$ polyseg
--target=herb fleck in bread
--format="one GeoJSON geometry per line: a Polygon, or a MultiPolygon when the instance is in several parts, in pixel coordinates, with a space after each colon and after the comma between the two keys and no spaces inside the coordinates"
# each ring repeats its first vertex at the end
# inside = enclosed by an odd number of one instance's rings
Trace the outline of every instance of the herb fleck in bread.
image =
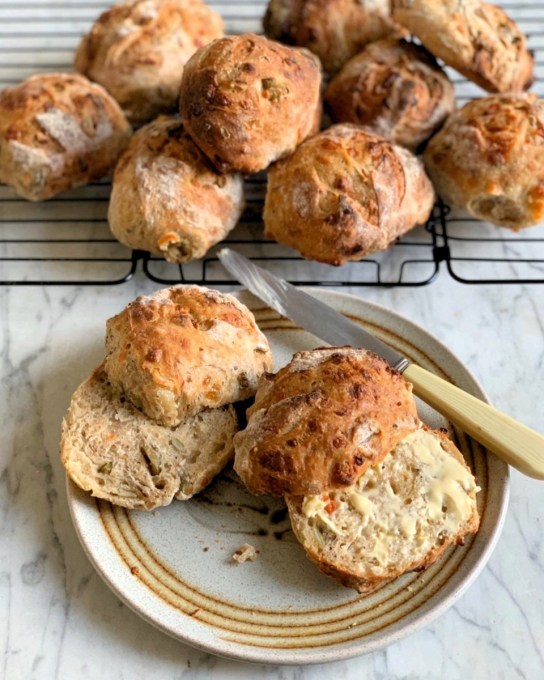
{"type": "Polygon", "coordinates": [[[116,316],[108,320],[107,325],[105,369],[114,388],[119,394],[123,394],[149,417],[164,425],[174,426],[205,408],[213,408],[245,399],[255,394],[258,379],[263,372],[270,369],[272,360],[267,339],[259,329],[250,310],[232,296],[199,286],[180,285],[158,291],[153,295],[139,297],[116,316]]]}
{"type": "Polygon", "coordinates": [[[116,396],[101,365],[75,392],[63,425],[61,444],[61,459],[70,478],[80,487],[93,495],[129,509],[149,510],[169,504],[173,499],[186,500],[206,487],[233,456],[232,440],[238,424],[233,405],[203,411],[187,419],[175,428],[161,426],[148,418],[127,401],[116,396]]]}
{"type": "Polygon", "coordinates": [[[366,469],[383,458],[404,436],[417,429],[419,421],[410,385],[381,358],[363,349],[343,348],[322,348],[295,354],[290,363],[275,375],[265,375],[260,380],[254,405],[249,409],[247,427],[235,436],[235,469],[250,491],[275,495],[319,493],[353,484],[366,469]]]}
{"type": "Polygon", "coordinates": [[[452,441],[442,433],[422,428],[408,435],[379,463],[371,468],[350,487],[314,496],[286,497],[293,530],[309,556],[323,572],[362,592],[369,592],[381,584],[409,571],[428,567],[452,544],[463,543],[463,536],[477,531],[479,523],[476,501],[477,487],[472,473],[452,441]]]}

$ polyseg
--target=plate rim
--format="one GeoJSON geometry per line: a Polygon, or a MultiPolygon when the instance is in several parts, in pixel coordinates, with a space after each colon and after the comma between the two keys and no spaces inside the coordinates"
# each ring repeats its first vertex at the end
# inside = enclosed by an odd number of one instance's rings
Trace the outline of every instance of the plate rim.
{"type": "MultiPolygon", "coordinates": [[[[158,630],[181,642],[208,653],[238,661],[258,663],[271,663],[279,665],[305,665],[345,660],[381,649],[422,629],[448,610],[466,591],[473,584],[485,567],[501,535],[507,512],[510,490],[509,466],[486,450],[487,455],[493,458],[495,467],[503,467],[502,474],[498,474],[494,484],[500,486],[494,490],[497,495],[496,520],[474,564],[452,591],[441,597],[425,611],[417,614],[415,618],[408,615],[405,624],[394,630],[375,634],[372,639],[362,638],[338,645],[291,650],[287,648],[265,648],[222,641],[221,649],[216,645],[201,640],[198,634],[187,633],[183,635],[171,630],[165,623],[157,619],[140,605],[129,597],[122,586],[110,578],[101,564],[95,557],[85,536],[77,514],[79,501],[77,495],[81,493],[77,486],[66,476],[67,501],[71,519],[79,541],[93,568],[112,591],[126,606],[158,630]]],[[[490,404],[489,398],[479,381],[461,359],[438,338],[423,326],[386,306],[350,293],[315,287],[300,287],[308,293],[317,293],[317,297],[332,298],[340,302],[346,300],[360,307],[362,313],[367,309],[374,310],[379,315],[398,320],[427,337],[439,351],[461,366],[484,400],[490,404]]],[[[260,300],[244,289],[229,292],[239,299],[248,296],[255,300],[260,300]]],[[[264,309],[269,306],[260,301],[264,309]]]]}

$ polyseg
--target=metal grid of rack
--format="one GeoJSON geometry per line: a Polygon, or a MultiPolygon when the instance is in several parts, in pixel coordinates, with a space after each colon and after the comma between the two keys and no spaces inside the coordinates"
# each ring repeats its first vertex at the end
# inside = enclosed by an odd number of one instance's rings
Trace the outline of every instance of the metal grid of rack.
{"type": "MultiPolygon", "coordinates": [[[[247,180],[248,207],[239,225],[224,242],[257,260],[265,260],[272,271],[281,267],[281,274],[298,284],[340,286],[420,286],[430,283],[444,267],[458,281],[468,283],[544,283],[544,225],[517,233],[465,218],[439,203],[427,224],[412,231],[383,253],[337,268],[303,260],[294,251],[265,239],[260,218],[266,180],[262,175],[247,180]]],[[[219,285],[233,283],[217,260],[215,247],[202,261],[175,266],[143,252],[129,250],[115,240],[108,229],[106,216],[110,188],[108,182],[98,182],[37,205],[18,199],[8,187],[0,186],[0,283],[10,285],[49,284],[90,284],[111,285],[126,282],[139,270],[154,281],[165,284],[185,282],[219,285]]],[[[17,83],[34,73],[71,70],[74,50],[81,36],[108,5],[110,0],[0,0],[0,88],[17,83]]],[[[536,57],[535,92],[544,96],[544,6],[538,3],[510,2],[501,4],[528,35],[536,57]]],[[[208,3],[223,14],[227,32],[259,31],[266,0],[216,0],[208,3]]],[[[461,103],[482,94],[477,87],[450,70],[461,103]]]]}

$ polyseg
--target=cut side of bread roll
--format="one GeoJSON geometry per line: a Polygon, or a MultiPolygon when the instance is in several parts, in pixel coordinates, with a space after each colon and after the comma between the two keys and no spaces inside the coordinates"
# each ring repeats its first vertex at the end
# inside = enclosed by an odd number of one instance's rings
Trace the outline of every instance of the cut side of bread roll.
{"type": "Polygon", "coordinates": [[[410,571],[423,569],[434,563],[451,544],[462,544],[465,536],[478,531],[479,519],[476,503],[476,482],[461,453],[445,434],[422,427],[406,437],[379,463],[371,468],[350,487],[313,496],[287,496],[286,500],[294,532],[309,556],[323,572],[362,593],[372,591],[381,584],[410,571]]]}
{"type": "Polygon", "coordinates": [[[232,441],[238,425],[235,409],[232,405],[202,411],[173,428],[162,426],[147,417],[126,400],[115,394],[101,365],[75,391],[63,425],[61,444],[61,459],[70,478],[81,488],[97,497],[129,509],[149,510],[170,504],[173,499],[186,500],[206,487],[234,455],[232,441]]]}

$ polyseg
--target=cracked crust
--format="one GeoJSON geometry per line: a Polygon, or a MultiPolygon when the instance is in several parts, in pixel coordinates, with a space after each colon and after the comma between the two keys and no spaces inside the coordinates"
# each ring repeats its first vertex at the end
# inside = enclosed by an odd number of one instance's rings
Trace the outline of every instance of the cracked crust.
{"type": "Polygon", "coordinates": [[[250,491],[258,493],[306,495],[351,485],[373,464],[382,459],[401,438],[418,427],[416,407],[409,384],[383,360],[368,351],[345,348],[322,348],[295,354],[290,363],[274,375],[267,374],[260,379],[254,405],[248,410],[248,426],[235,437],[235,469],[250,491]]]}
{"type": "Polygon", "coordinates": [[[78,48],[75,59],[75,68],[106,88],[120,104],[131,122],[136,123],[147,122],[161,113],[174,113],[177,107],[183,67],[198,48],[223,35],[223,24],[220,15],[200,0],[137,0],[115,6],[103,13],[82,40],[78,48]]]}
{"type": "Polygon", "coordinates": [[[116,167],[108,213],[109,226],[116,238],[129,247],[144,250],[163,257],[170,262],[184,262],[203,257],[211,247],[222,240],[234,228],[244,209],[244,185],[241,175],[221,175],[193,142],[178,119],[162,117],[137,131],[116,167]]]}
{"type": "Polygon", "coordinates": [[[512,19],[499,7],[476,0],[393,0],[393,17],[420,40],[429,51],[489,92],[504,92],[528,89],[533,81],[533,57],[527,48],[526,38],[512,19]]]}
{"type": "Polygon", "coordinates": [[[367,44],[391,35],[401,36],[403,30],[392,21],[390,0],[270,0],[263,22],[265,33],[270,38],[285,43],[307,48],[319,57],[325,70],[331,74],[336,73],[352,57],[361,51],[367,44]]]}
{"type": "Polygon", "coordinates": [[[320,94],[321,74],[317,58],[304,51],[287,47],[253,34],[246,34],[218,40],[198,51],[188,63],[184,71],[181,89],[180,106],[181,117],[188,133],[221,172],[255,173],[267,167],[274,161],[293,152],[297,145],[311,134],[317,131],[321,112],[320,94]]]}
{"type": "Polygon", "coordinates": [[[178,285],[135,300],[116,316],[107,321],[105,369],[115,390],[129,399],[149,417],[164,425],[174,426],[205,408],[214,408],[254,396],[259,376],[271,367],[271,355],[267,339],[257,326],[252,313],[233,296],[199,286],[178,285]]]}
{"type": "Polygon", "coordinates": [[[4,89],[0,94],[0,181],[12,187],[21,197],[34,201],[45,200],[70,189],[87,184],[108,174],[115,164],[119,155],[126,146],[131,134],[131,128],[117,103],[104,88],[77,74],[52,73],[34,76],[14,87],[4,89]]]}
{"type": "Polygon", "coordinates": [[[414,151],[436,131],[455,107],[454,88],[447,76],[427,50],[413,44],[393,39],[386,39],[368,45],[363,51],[349,61],[327,87],[324,98],[325,104],[335,122],[345,122],[361,125],[393,142],[414,151]]]}
{"type": "Polygon", "coordinates": [[[440,196],[446,201],[466,211],[473,216],[516,231],[522,228],[540,223],[544,218],[544,103],[532,93],[493,95],[470,102],[450,116],[443,129],[431,139],[425,151],[424,158],[427,170],[440,196]]]}
{"type": "Polygon", "coordinates": [[[97,497],[129,509],[151,510],[171,503],[172,499],[186,500],[206,487],[233,456],[232,438],[237,429],[237,418],[233,405],[203,411],[189,418],[174,428],[161,426],[148,418],[127,401],[116,396],[101,365],[75,392],[63,423],[60,455],[68,475],[79,487],[97,497]]]}
{"type": "Polygon", "coordinates": [[[392,144],[383,138],[353,125],[341,124],[332,127],[301,144],[291,156],[275,164],[269,171],[267,191],[263,215],[266,235],[297,250],[306,258],[334,265],[341,265],[387,248],[396,238],[428,219],[434,203],[434,191],[420,161],[406,149],[392,144]]]}

